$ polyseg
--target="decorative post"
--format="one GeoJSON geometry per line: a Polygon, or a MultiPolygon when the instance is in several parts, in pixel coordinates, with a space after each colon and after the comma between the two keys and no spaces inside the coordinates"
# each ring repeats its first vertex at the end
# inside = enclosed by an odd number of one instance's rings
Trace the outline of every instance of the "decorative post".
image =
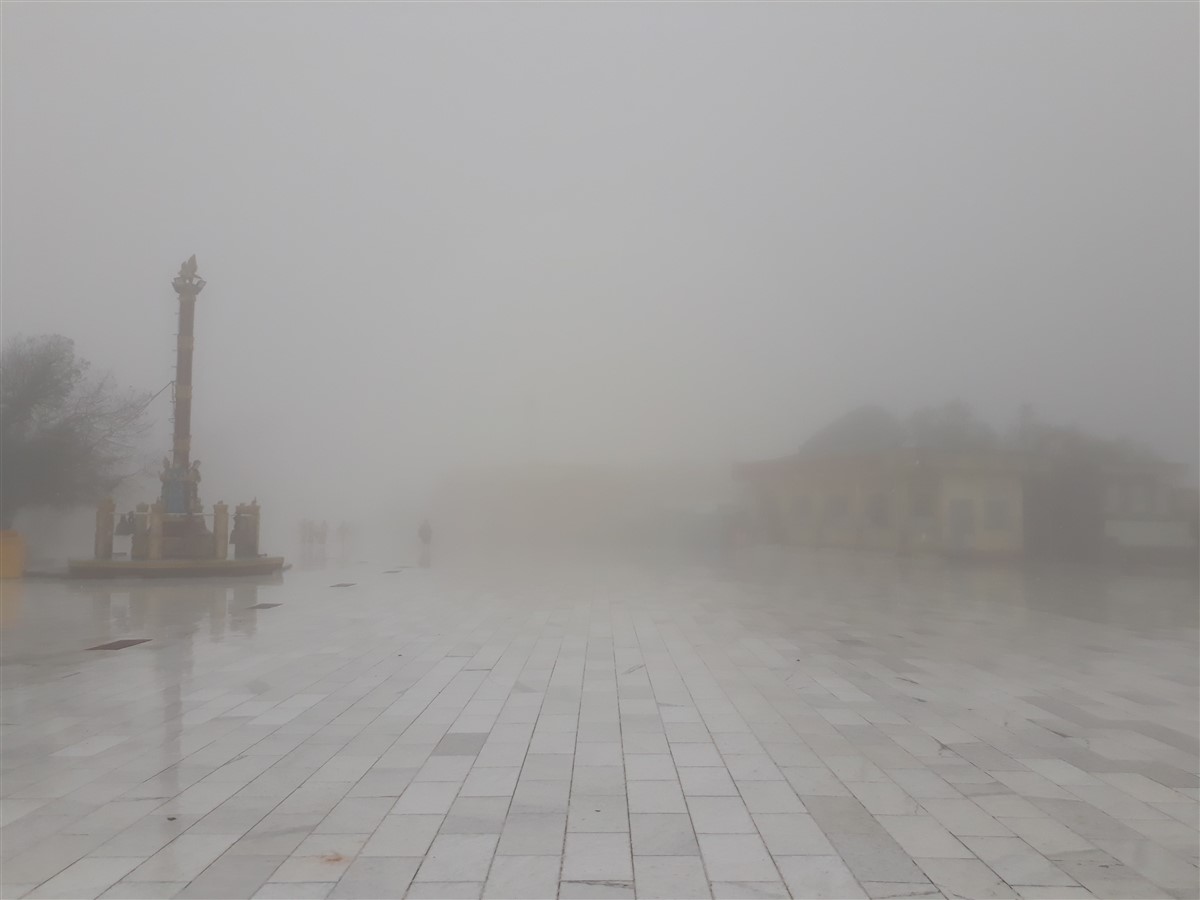
{"type": "Polygon", "coordinates": [[[95,559],[100,560],[111,560],[113,555],[115,502],[112,497],[108,497],[100,503],[97,510],[95,540],[95,559]]]}
{"type": "Polygon", "coordinates": [[[233,532],[233,541],[235,549],[235,559],[249,559],[258,557],[259,533],[259,507],[256,500],[248,504],[238,504],[235,509],[235,522],[233,532]]]}
{"type": "Polygon", "coordinates": [[[251,535],[250,556],[254,558],[258,558],[259,552],[260,528],[260,508],[255,498],[249,506],[250,513],[251,535]]]}
{"type": "Polygon", "coordinates": [[[164,513],[162,501],[151,504],[149,515],[148,549],[147,557],[152,560],[162,559],[163,553],[163,535],[164,513]]]}
{"type": "Polygon", "coordinates": [[[134,528],[131,549],[131,559],[142,560],[148,558],[149,550],[149,505],[145,503],[138,503],[134,515],[134,528]]]}
{"type": "Polygon", "coordinates": [[[229,514],[228,505],[220,501],[213,506],[213,514],[214,518],[213,527],[215,558],[219,560],[228,559],[229,535],[229,514]]]}

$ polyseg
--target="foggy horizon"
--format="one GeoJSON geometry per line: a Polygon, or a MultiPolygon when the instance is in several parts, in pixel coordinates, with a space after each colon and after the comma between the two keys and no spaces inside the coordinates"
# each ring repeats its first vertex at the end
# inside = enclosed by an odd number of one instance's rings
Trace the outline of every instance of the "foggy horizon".
{"type": "Polygon", "coordinates": [[[0,3],[0,363],[0,897],[23,898],[777,898],[1200,897],[1200,3],[509,2],[0,3]]]}
{"type": "MultiPolygon", "coordinates": [[[[172,379],[177,307],[169,280],[193,252],[209,285],[197,304],[193,450],[204,466],[204,501],[260,499],[269,527],[290,528],[296,517],[387,506],[392,496],[420,505],[443,473],[459,466],[522,463],[718,463],[784,456],[837,416],[868,402],[901,413],[959,398],[1000,429],[1029,401],[1046,420],[1141,441],[1195,473],[1200,441],[1196,9],[1195,5],[471,5],[5,5],[3,335],[65,333],[94,367],[151,394],[172,379]]],[[[169,448],[169,391],[156,401],[150,453],[169,448]]]]}

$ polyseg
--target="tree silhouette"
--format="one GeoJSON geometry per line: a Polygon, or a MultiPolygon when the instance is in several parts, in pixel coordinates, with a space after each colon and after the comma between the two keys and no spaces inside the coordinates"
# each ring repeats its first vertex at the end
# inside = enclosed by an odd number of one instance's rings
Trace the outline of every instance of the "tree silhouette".
{"type": "Polygon", "coordinates": [[[10,529],[19,510],[35,506],[68,507],[97,501],[129,474],[122,469],[133,456],[138,438],[145,432],[147,395],[119,390],[110,377],[88,378],[89,363],[76,355],[73,341],[60,335],[11,338],[0,355],[0,527],[10,529]]]}

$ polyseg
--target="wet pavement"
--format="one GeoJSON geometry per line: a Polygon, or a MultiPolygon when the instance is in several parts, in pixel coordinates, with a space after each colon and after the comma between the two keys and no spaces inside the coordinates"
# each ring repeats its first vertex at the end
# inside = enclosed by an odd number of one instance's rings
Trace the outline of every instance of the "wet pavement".
{"type": "Polygon", "coordinates": [[[902,565],[892,560],[823,558],[746,561],[735,567],[592,565],[397,570],[384,563],[288,572],[281,583],[6,583],[1,606],[3,897],[1197,897],[1198,766],[1197,582],[1182,577],[902,565]],[[90,649],[116,641],[145,640],[119,649],[90,649]]]}

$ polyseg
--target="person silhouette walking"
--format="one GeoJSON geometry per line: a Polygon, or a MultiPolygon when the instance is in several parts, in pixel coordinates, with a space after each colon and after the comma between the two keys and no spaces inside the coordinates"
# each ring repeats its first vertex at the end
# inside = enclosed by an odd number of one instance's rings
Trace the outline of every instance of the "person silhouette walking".
{"type": "Polygon", "coordinates": [[[422,568],[428,568],[430,565],[431,547],[432,538],[433,534],[431,525],[428,519],[424,519],[418,532],[422,547],[420,563],[422,568]]]}

